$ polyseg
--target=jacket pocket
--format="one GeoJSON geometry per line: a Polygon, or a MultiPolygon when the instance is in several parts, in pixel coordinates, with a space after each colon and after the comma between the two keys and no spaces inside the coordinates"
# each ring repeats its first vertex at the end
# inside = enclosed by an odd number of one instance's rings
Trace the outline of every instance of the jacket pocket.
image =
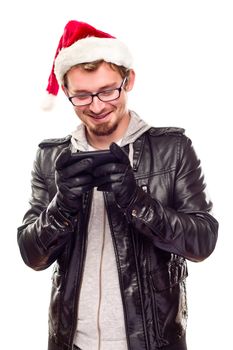
{"type": "Polygon", "coordinates": [[[168,345],[173,343],[179,339],[184,335],[186,329],[188,309],[187,308],[186,289],[185,280],[188,275],[187,264],[184,258],[176,256],[173,260],[169,261],[165,266],[151,273],[151,280],[153,293],[152,297],[154,321],[159,338],[159,345],[162,346],[168,345]]]}

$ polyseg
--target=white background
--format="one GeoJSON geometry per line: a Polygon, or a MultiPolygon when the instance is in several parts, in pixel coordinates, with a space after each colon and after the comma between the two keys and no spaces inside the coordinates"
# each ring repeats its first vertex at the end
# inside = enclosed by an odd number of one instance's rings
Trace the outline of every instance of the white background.
{"type": "Polygon", "coordinates": [[[137,77],[135,88],[130,94],[129,105],[153,126],[178,126],[186,128],[186,133],[192,140],[202,163],[210,195],[214,203],[214,212],[220,223],[219,240],[215,251],[212,256],[202,263],[189,263],[189,276],[187,281],[189,310],[188,335],[189,350],[215,350],[231,348],[233,302],[232,271],[232,195],[232,137],[230,122],[232,118],[233,63],[233,13],[231,1],[200,0],[192,1],[121,0],[49,1],[9,0],[0,10],[1,42],[0,56],[1,68],[0,82],[1,90],[1,144],[0,201],[1,205],[0,264],[1,272],[0,303],[0,314],[1,348],[5,350],[17,349],[32,350],[45,350],[47,346],[47,315],[51,283],[51,269],[38,273],[25,266],[19,254],[16,239],[16,229],[20,225],[30,194],[30,173],[38,142],[45,138],[65,136],[74,129],[78,121],[69,104],[60,92],[54,111],[48,113],[42,112],[39,105],[46,87],[56,48],[66,22],[71,19],[84,21],[123,40],[133,52],[137,77]]]}

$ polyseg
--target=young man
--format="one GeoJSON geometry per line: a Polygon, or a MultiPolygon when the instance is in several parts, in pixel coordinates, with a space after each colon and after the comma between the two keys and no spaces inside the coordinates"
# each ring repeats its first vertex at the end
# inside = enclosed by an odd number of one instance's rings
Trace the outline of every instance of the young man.
{"type": "Polygon", "coordinates": [[[193,149],[191,141],[184,134],[184,130],[176,128],[151,128],[134,112],[127,109],[127,93],[133,89],[135,73],[132,68],[131,56],[127,48],[117,39],[82,22],[71,21],[66,26],[58,47],[47,90],[52,95],[57,95],[59,84],[74,107],[74,111],[82,122],[71,135],[63,139],[46,140],[40,143],[32,174],[32,194],[29,209],[25,215],[23,224],[18,230],[18,242],[22,256],[26,264],[36,270],[42,270],[54,263],[53,282],[49,318],[49,350],[116,350],[182,350],[186,349],[185,337],[187,314],[185,280],[187,276],[186,260],[201,261],[211,254],[216,244],[218,225],[210,213],[213,205],[206,199],[204,182],[199,161],[193,149]],[[113,159],[109,161],[102,158],[97,166],[89,152],[82,161],[76,156],[84,152],[109,149],[113,159]]]}

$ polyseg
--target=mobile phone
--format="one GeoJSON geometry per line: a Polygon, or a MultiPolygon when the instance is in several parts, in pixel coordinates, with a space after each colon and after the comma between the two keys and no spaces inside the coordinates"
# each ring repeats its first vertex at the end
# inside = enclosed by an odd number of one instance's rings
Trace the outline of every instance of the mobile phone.
{"type": "Polygon", "coordinates": [[[119,159],[109,150],[98,150],[96,151],[83,151],[72,153],[70,158],[68,164],[71,165],[81,160],[86,158],[90,158],[93,159],[93,167],[94,167],[108,163],[114,163],[119,162],[119,159]]]}

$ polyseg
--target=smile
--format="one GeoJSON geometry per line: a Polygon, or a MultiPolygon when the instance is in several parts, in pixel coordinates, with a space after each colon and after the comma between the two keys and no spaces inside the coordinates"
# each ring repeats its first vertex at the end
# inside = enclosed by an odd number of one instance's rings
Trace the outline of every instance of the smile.
{"type": "Polygon", "coordinates": [[[98,115],[93,116],[95,115],[91,115],[91,119],[92,118],[96,120],[100,120],[104,119],[110,115],[112,113],[110,112],[104,114],[98,115]]]}

